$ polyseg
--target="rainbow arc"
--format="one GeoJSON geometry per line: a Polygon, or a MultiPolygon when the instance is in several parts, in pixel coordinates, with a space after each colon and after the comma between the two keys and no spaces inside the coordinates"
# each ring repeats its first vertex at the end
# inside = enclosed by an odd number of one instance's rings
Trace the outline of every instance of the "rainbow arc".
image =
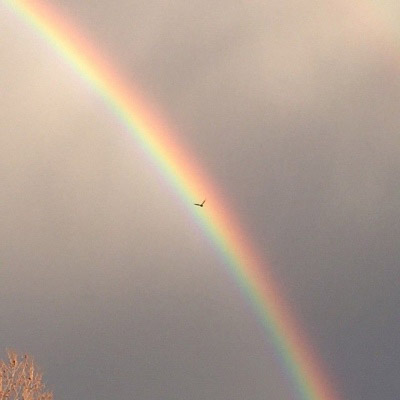
{"type": "Polygon", "coordinates": [[[177,142],[172,131],[158,115],[155,108],[145,102],[139,92],[119,74],[117,69],[103,56],[101,50],[89,41],[86,35],[59,10],[43,0],[3,0],[7,5],[30,26],[38,32],[77,72],[85,80],[93,87],[126,126],[136,143],[142,147],[171,185],[185,200],[192,207],[193,199],[200,199],[207,193],[207,212],[196,213],[196,217],[224,259],[229,270],[251,304],[257,315],[269,339],[273,344],[284,371],[290,375],[294,389],[299,399],[318,400],[339,400],[328,376],[324,371],[283,296],[278,284],[272,277],[270,269],[251,243],[250,238],[241,227],[235,214],[229,207],[216,185],[197,161],[195,156],[177,142]]]}

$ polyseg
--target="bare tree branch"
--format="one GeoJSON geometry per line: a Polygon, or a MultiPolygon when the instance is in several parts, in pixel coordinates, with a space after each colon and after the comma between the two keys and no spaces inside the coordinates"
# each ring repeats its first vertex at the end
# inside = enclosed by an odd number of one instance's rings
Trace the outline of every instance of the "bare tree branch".
{"type": "Polygon", "coordinates": [[[28,355],[19,356],[15,351],[7,351],[8,359],[6,362],[0,359],[0,400],[53,400],[53,393],[45,391],[45,386],[42,380],[42,374],[38,371],[38,367],[36,366],[32,357],[28,355]]]}

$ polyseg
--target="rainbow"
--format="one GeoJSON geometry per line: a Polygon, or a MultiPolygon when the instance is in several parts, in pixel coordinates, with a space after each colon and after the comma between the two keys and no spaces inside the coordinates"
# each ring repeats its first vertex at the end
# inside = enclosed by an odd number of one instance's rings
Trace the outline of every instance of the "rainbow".
{"type": "Polygon", "coordinates": [[[205,213],[196,213],[195,216],[226,262],[228,268],[238,285],[250,301],[269,339],[273,344],[285,372],[290,376],[296,396],[300,399],[327,400],[335,400],[339,399],[328,377],[291,312],[276,281],[272,278],[270,269],[251,245],[249,237],[240,226],[238,221],[216,186],[192,154],[176,141],[173,134],[165,123],[141,97],[136,89],[124,79],[118,71],[71,21],[59,11],[42,0],[4,0],[5,4],[33,28],[92,86],[123,122],[136,142],[146,153],[182,198],[192,207],[193,199],[200,199],[206,193],[209,206],[205,213]]]}

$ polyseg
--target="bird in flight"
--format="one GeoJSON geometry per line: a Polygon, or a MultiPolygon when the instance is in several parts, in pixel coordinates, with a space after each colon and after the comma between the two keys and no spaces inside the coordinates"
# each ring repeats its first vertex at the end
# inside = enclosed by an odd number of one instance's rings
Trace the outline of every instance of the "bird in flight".
{"type": "Polygon", "coordinates": [[[202,203],[194,203],[195,206],[203,207],[206,200],[205,198],[202,203]]]}

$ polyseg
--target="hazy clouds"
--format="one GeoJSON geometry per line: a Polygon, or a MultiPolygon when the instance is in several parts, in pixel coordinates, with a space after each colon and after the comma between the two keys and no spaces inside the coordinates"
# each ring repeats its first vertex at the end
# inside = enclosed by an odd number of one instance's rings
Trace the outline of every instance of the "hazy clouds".
{"type": "MultiPolygon", "coordinates": [[[[379,11],[365,1],[351,5],[313,1],[229,2],[171,1],[135,2],[83,1],[55,1],[66,9],[168,116],[179,137],[193,149],[230,197],[235,209],[272,265],[301,321],[348,399],[394,399],[399,391],[399,322],[398,259],[400,195],[397,186],[400,165],[398,126],[399,82],[398,51],[393,24],[399,14],[398,4],[385,1],[379,11]]],[[[45,375],[59,399],[85,398],[198,399],[292,399],[293,394],[255,320],[215,253],[183,206],[93,91],[20,20],[1,7],[0,142],[0,221],[0,310],[5,322],[0,329],[0,344],[30,351],[45,368],[45,375]]]]}

